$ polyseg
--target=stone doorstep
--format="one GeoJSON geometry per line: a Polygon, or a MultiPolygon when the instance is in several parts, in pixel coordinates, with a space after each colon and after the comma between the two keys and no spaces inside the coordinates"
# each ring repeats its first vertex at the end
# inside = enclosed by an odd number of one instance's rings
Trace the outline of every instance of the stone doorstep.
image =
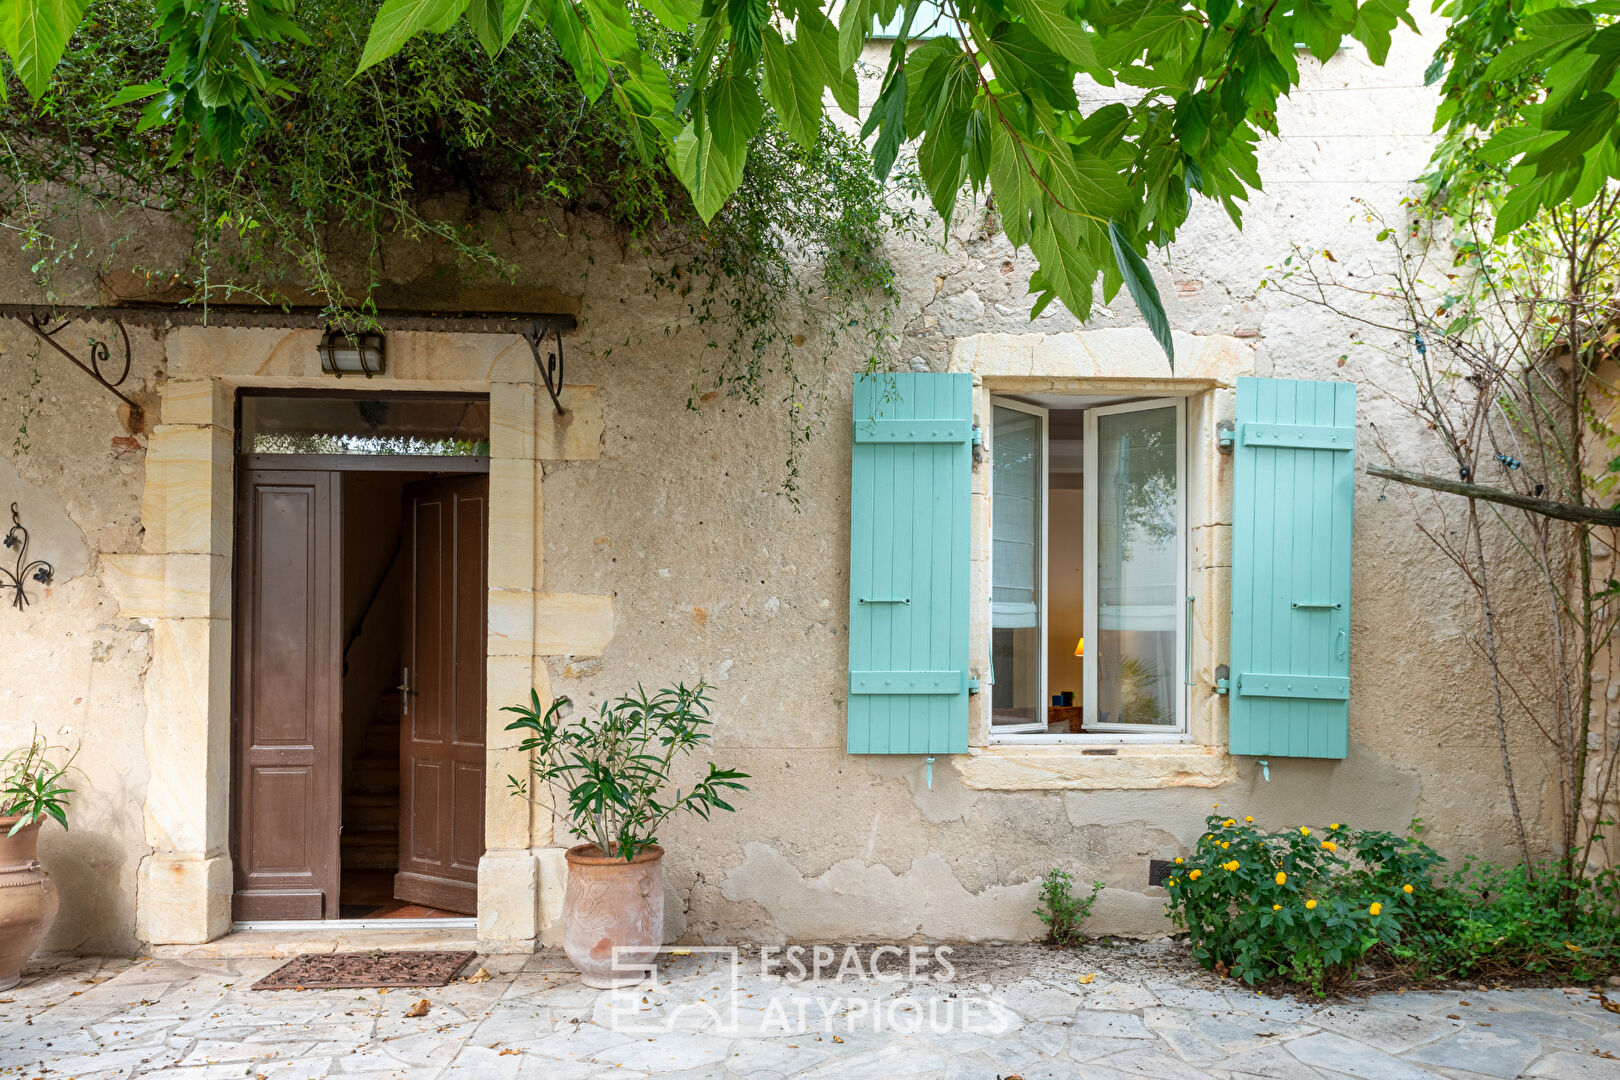
{"type": "Polygon", "coordinates": [[[473,951],[482,954],[527,954],[534,951],[533,943],[525,942],[480,941],[474,928],[383,930],[364,929],[346,930],[335,928],[325,932],[260,930],[233,931],[205,944],[151,945],[146,955],[160,959],[288,958],[303,954],[380,950],[422,951],[426,950],[473,951]]]}

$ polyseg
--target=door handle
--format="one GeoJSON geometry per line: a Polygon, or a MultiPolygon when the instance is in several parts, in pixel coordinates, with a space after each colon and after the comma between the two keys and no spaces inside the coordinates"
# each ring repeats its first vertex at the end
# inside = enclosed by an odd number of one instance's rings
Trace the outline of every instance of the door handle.
{"type": "Polygon", "coordinates": [[[402,694],[402,716],[409,716],[409,696],[413,692],[409,684],[409,667],[403,668],[403,680],[401,684],[397,685],[394,689],[402,694]]]}

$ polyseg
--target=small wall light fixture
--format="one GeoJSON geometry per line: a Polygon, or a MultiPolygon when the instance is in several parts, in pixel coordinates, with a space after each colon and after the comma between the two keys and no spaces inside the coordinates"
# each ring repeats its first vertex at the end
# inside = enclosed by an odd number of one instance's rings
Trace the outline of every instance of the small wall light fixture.
{"type": "Polygon", "coordinates": [[[318,347],[322,371],[341,378],[345,374],[363,374],[368,378],[385,371],[384,337],[380,332],[350,332],[330,326],[322,334],[318,347]]]}

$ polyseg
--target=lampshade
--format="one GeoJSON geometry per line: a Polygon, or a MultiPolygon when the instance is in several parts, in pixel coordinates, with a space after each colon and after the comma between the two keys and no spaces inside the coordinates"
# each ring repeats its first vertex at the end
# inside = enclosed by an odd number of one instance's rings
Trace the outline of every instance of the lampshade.
{"type": "Polygon", "coordinates": [[[364,332],[352,334],[330,326],[322,335],[318,347],[323,371],[340,377],[344,374],[362,373],[369,378],[384,371],[384,339],[381,333],[364,332]]]}
{"type": "Polygon", "coordinates": [[[1074,654],[1077,657],[1083,657],[1084,653],[1084,638],[1083,636],[1079,638],[1074,654]]]}

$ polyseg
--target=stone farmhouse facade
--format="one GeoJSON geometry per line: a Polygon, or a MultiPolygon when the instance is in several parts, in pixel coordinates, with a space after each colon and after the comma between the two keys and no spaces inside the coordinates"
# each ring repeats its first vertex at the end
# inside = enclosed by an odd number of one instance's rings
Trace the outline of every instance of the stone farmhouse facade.
{"type": "MultiPolygon", "coordinates": [[[[1153,866],[1191,848],[1213,803],[1276,825],[1338,821],[1398,830],[1417,817],[1443,852],[1505,854],[1511,834],[1463,588],[1413,526],[1410,503],[1352,467],[1382,444],[1417,465],[1435,451],[1381,390],[1399,374],[1369,358],[1341,366],[1349,324],[1257,287],[1293,241],[1365,262],[1380,257],[1352,197],[1393,212],[1428,157],[1433,98],[1416,77],[1435,41],[1404,33],[1382,69],[1355,48],[1314,66],[1263,151],[1264,185],[1238,234],[1217,207],[1203,207],[1154,269],[1177,333],[1173,371],[1124,296],[1082,323],[1056,305],[1031,322],[1027,257],[966,213],[942,246],[895,240],[901,283],[895,372],[860,389],[853,355],[836,360],[823,429],[805,451],[797,506],[779,494],[788,435],[778,412],[724,397],[684,407],[706,364],[698,331],[668,336],[680,305],[642,299],[644,271],[588,220],[521,239],[519,284],[468,288],[454,306],[498,321],[543,311],[567,355],[557,402],[537,364],[558,347],[507,328],[410,324],[411,311],[444,310],[425,261],[402,271],[376,377],[323,372],[319,327],[235,324],[127,326],[138,419],[16,320],[0,320],[0,504],[13,504],[55,579],[0,616],[0,746],[40,732],[84,747],[72,831],[46,830],[41,858],[62,885],[64,911],[47,947],[119,951],[218,940],[239,924],[327,921],[342,935],[348,876],[410,878],[416,904],[467,917],[485,948],[522,950],[557,942],[568,833],[548,808],[511,796],[505,779],[527,768],[502,706],[565,695],[584,708],[638,685],[714,683],[714,758],[751,774],[736,813],[667,827],[670,937],[689,942],[1033,940],[1037,881],[1053,866],[1104,884],[1092,929],[1139,936],[1166,932],[1153,866]],[[400,713],[437,704],[449,720],[438,752],[399,746],[400,713]],[[390,447],[385,468],[351,460],[362,422],[390,447]],[[396,452],[416,434],[449,449],[426,464],[396,452]],[[1276,591],[1283,560],[1314,593],[1276,591]],[[1281,490],[1276,463],[1298,464],[1298,486],[1281,490]]],[[[120,332],[108,313],[68,325],[53,339],[76,354],[120,332]]],[[[22,256],[10,253],[0,301],[42,304],[22,256]]],[[[1527,812],[1543,830],[1556,811],[1529,763],[1527,812]]],[[[68,306],[115,303],[88,280],[68,306]]]]}

